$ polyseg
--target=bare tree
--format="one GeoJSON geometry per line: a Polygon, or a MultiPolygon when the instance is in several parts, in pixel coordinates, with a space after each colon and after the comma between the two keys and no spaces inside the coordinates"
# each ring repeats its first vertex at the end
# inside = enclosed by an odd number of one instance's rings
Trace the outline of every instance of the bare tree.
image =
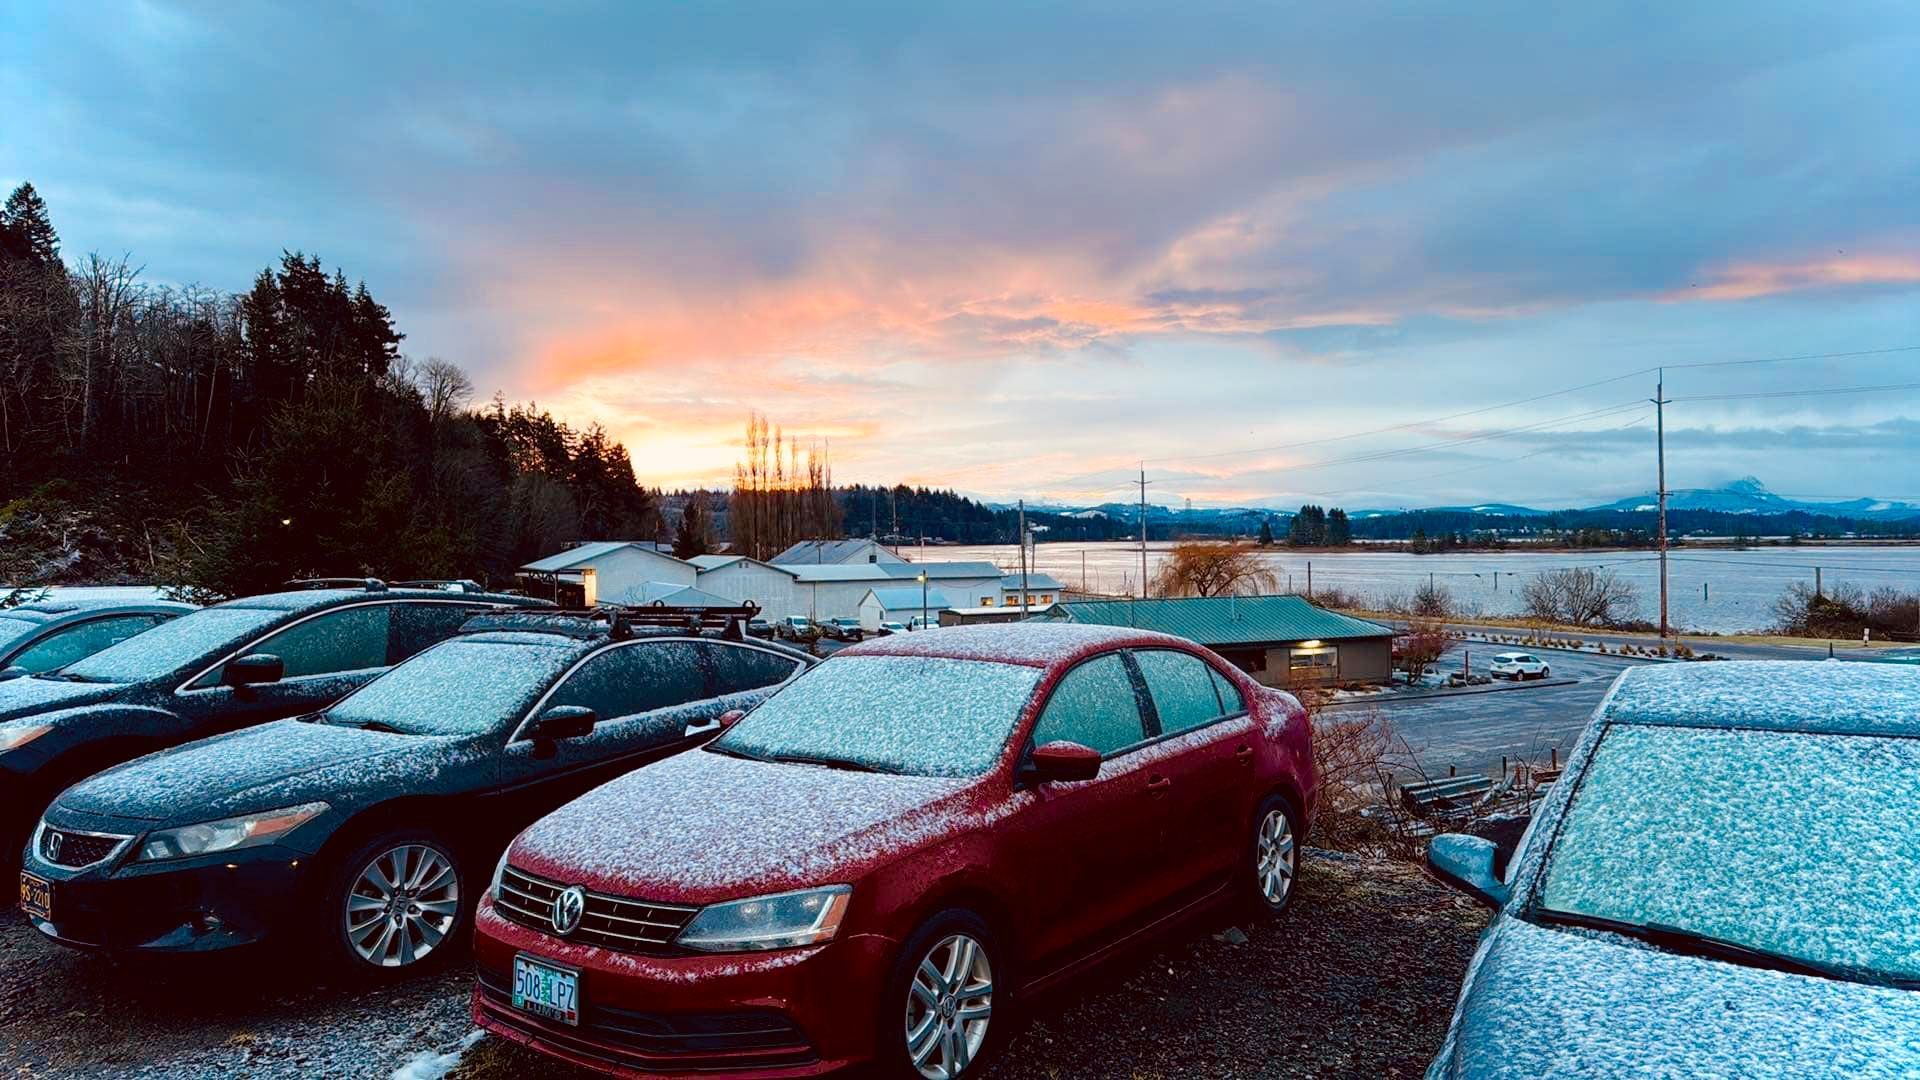
{"type": "Polygon", "coordinates": [[[1254,544],[1225,541],[1182,541],[1175,546],[1156,576],[1153,587],[1161,596],[1197,596],[1254,595],[1278,591],[1278,576],[1254,544]]]}
{"type": "Polygon", "coordinates": [[[429,357],[413,374],[414,382],[426,404],[430,418],[437,425],[461,413],[472,399],[474,388],[471,378],[456,364],[438,357],[429,357]]]}
{"type": "Polygon", "coordinates": [[[1576,567],[1540,572],[1523,586],[1522,599],[1527,615],[1544,621],[1582,627],[1606,626],[1614,624],[1622,613],[1632,607],[1637,596],[1634,588],[1611,570],[1576,567]]]}

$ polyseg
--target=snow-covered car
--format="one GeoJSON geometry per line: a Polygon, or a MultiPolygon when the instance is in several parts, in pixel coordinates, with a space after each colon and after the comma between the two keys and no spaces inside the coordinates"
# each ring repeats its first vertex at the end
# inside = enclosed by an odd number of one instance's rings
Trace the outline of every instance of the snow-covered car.
{"type": "Polygon", "coordinates": [[[1920,823],[1920,681],[1901,667],[1855,663],[1730,662],[1630,668],[1603,701],[1503,873],[1491,841],[1459,834],[1436,837],[1427,855],[1434,874],[1498,911],[1478,949],[1429,1080],[1683,1076],[1847,1077],[1920,1075],[1920,950],[1915,947],[1914,910],[1920,899],[1920,823]]]}
{"type": "Polygon", "coordinates": [[[1489,667],[1489,674],[1497,678],[1508,678],[1516,680],[1548,678],[1551,669],[1546,661],[1533,654],[1520,652],[1507,652],[1495,655],[1489,667]]]}

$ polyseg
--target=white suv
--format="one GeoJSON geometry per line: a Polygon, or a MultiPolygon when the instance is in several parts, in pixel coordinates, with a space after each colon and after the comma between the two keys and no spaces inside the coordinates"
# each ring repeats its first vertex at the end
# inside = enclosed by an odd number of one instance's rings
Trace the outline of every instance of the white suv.
{"type": "Polygon", "coordinates": [[[1495,677],[1511,678],[1516,680],[1527,679],[1543,679],[1548,677],[1550,673],[1549,665],[1543,660],[1532,654],[1516,652],[1500,653],[1494,657],[1489,669],[1489,674],[1495,677]]]}

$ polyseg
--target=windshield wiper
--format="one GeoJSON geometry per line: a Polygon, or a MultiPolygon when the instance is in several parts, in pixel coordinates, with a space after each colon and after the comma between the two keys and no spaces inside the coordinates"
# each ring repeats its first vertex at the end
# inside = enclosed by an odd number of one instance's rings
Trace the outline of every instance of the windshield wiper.
{"type": "Polygon", "coordinates": [[[823,755],[787,754],[789,755],[777,755],[764,759],[775,763],[809,765],[839,770],[876,773],[882,773],[892,771],[871,764],[850,759],[823,755]]]}
{"type": "Polygon", "coordinates": [[[703,749],[708,752],[750,761],[763,762],[771,761],[770,758],[728,746],[721,745],[710,741],[703,749]]]}
{"type": "Polygon", "coordinates": [[[1537,908],[1535,915],[1542,923],[1584,927],[1633,937],[1668,951],[1716,959],[1749,967],[1906,989],[1920,989],[1920,980],[1895,978],[1867,969],[1827,963],[1770,951],[1727,939],[1665,924],[1640,924],[1599,916],[1537,908]]]}
{"type": "Polygon", "coordinates": [[[341,726],[366,731],[393,734],[405,734],[402,730],[392,725],[378,720],[348,721],[328,718],[325,722],[332,726],[341,726]]]}

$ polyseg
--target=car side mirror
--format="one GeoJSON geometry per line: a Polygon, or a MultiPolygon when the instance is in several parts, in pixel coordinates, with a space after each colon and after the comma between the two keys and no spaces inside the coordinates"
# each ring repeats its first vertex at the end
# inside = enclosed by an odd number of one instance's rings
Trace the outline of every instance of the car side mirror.
{"type": "Polygon", "coordinates": [[[747,716],[746,710],[738,709],[733,709],[722,714],[716,719],[721,729],[729,729],[747,716]]]}
{"type": "Polygon", "coordinates": [[[221,684],[235,688],[280,682],[284,674],[284,663],[280,657],[269,654],[248,654],[229,661],[222,670],[221,684]]]}
{"type": "Polygon", "coordinates": [[[1075,782],[1093,779],[1099,774],[1103,756],[1098,751],[1079,743],[1061,740],[1042,744],[1032,750],[1022,770],[1022,779],[1037,785],[1052,782],[1075,782]]]}
{"type": "Polygon", "coordinates": [[[19,678],[26,677],[32,674],[30,670],[24,667],[16,665],[0,669],[0,682],[8,681],[19,678]]]}
{"type": "Polygon", "coordinates": [[[1442,882],[1465,893],[1480,903],[1496,909],[1504,907],[1511,895],[1510,889],[1495,873],[1497,846],[1493,841],[1480,837],[1461,834],[1441,834],[1429,843],[1426,862],[1428,870],[1442,882]]]}
{"type": "Polygon", "coordinates": [[[582,706],[561,705],[548,708],[528,726],[527,735],[533,739],[555,740],[585,737],[593,733],[598,718],[595,710],[582,706]]]}

